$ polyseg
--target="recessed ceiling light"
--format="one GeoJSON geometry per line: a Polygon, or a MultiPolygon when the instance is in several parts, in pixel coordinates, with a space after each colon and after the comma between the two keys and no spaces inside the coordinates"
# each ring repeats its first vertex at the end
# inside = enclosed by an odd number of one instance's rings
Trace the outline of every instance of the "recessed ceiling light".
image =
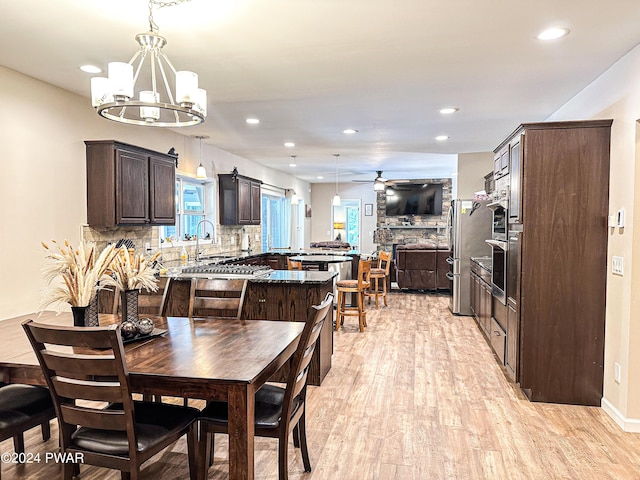
{"type": "Polygon", "coordinates": [[[284,145],[286,147],[294,147],[295,145],[295,143],[291,142],[285,142],[284,145]]]}
{"type": "Polygon", "coordinates": [[[565,36],[569,34],[570,30],[568,28],[554,27],[545,30],[536,35],[536,38],[540,40],[551,40],[560,38],[565,36]]]}
{"type": "Polygon", "coordinates": [[[435,139],[438,141],[444,141],[450,138],[446,135],[440,135],[435,137],[435,139]]]}
{"type": "Polygon", "coordinates": [[[439,113],[444,114],[451,114],[456,112],[460,109],[459,108],[453,107],[447,107],[439,110],[439,113]]]}
{"type": "Polygon", "coordinates": [[[295,167],[298,165],[295,163],[291,163],[290,162],[289,167],[295,167]]]}
{"type": "Polygon", "coordinates": [[[98,67],[93,65],[83,65],[79,67],[81,71],[88,73],[95,74],[103,72],[101,71],[103,70],[98,67]]]}
{"type": "Polygon", "coordinates": [[[315,178],[319,179],[323,179],[324,177],[322,176],[318,176],[315,178]]]}
{"type": "Polygon", "coordinates": [[[342,131],[344,132],[342,133],[347,134],[353,134],[358,133],[358,130],[352,129],[346,129],[342,131]]]}
{"type": "Polygon", "coordinates": [[[244,121],[248,124],[259,124],[260,122],[260,120],[256,118],[248,118],[244,121]]]}

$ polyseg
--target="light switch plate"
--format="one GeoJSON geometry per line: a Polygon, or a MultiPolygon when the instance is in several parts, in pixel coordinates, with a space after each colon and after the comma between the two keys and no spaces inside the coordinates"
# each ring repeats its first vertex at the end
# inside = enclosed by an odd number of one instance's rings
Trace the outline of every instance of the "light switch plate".
{"type": "Polygon", "coordinates": [[[622,276],[624,273],[623,261],[623,257],[617,256],[613,256],[612,259],[612,273],[618,275],[622,276]]]}

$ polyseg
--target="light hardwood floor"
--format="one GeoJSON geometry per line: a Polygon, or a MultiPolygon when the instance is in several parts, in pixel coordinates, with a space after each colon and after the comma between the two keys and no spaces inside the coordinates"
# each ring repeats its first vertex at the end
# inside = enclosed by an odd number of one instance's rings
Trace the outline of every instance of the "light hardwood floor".
{"type": "MultiPolygon", "coordinates": [[[[305,475],[299,453],[290,443],[289,475],[292,480],[362,480],[537,479],[603,480],[640,479],[640,434],[625,433],[599,408],[529,403],[514,385],[507,381],[472,318],[451,316],[444,295],[392,293],[389,297],[389,306],[378,309],[368,308],[368,327],[364,333],[358,333],[357,322],[346,320],[346,326],[336,333],[333,366],[322,387],[310,387],[308,403],[308,434],[313,472],[305,475]]],[[[182,439],[171,449],[163,452],[143,468],[144,478],[159,480],[187,478],[185,443],[182,439]]],[[[2,479],[51,480],[60,476],[60,467],[54,464],[27,465],[23,467],[2,464],[2,479]]],[[[256,479],[277,479],[277,456],[275,440],[256,439],[256,479]]],[[[209,479],[228,479],[227,444],[223,436],[217,436],[215,464],[209,471],[209,479]]],[[[26,448],[30,453],[55,451],[57,430],[54,426],[51,440],[43,445],[36,429],[27,435],[26,448]]],[[[81,467],[82,480],[119,479],[119,473],[94,467],[81,467]]],[[[13,449],[10,440],[1,444],[3,452],[13,449]]]]}

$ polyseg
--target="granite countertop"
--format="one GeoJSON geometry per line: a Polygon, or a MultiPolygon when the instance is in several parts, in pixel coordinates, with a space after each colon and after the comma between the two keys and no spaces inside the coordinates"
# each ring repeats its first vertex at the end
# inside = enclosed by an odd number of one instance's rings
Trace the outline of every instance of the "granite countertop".
{"type": "Polygon", "coordinates": [[[323,284],[331,280],[339,274],[334,271],[308,271],[286,270],[275,270],[267,275],[256,276],[256,277],[249,279],[249,282],[256,283],[283,283],[306,284],[323,284]]]}
{"type": "Polygon", "coordinates": [[[486,270],[490,272],[492,271],[492,262],[491,257],[486,256],[484,257],[471,257],[471,261],[472,261],[476,263],[481,267],[486,270]]]}

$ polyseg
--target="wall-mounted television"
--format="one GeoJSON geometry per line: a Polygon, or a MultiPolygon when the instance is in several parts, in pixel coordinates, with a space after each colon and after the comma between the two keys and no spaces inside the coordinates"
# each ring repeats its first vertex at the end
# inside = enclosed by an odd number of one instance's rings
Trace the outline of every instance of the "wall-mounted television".
{"type": "Polygon", "coordinates": [[[422,184],[412,183],[400,183],[387,186],[386,191],[386,216],[393,216],[416,215],[442,215],[443,197],[443,185],[438,183],[426,183],[422,184]]]}

